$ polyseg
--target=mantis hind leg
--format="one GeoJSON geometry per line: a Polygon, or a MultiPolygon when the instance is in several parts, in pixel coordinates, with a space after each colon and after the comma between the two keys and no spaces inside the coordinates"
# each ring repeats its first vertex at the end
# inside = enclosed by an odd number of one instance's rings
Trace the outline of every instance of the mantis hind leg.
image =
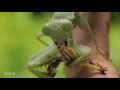
{"type": "Polygon", "coordinates": [[[49,46],[49,44],[48,44],[41,39],[40,38],[45,35],[41,33],[38,33],[36,36],[37,39],[46,46],[49,46]]]}

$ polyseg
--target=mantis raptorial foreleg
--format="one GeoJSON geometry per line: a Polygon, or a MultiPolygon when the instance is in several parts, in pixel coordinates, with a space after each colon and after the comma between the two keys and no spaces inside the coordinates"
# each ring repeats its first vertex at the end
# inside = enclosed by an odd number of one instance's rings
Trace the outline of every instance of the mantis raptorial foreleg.
{"type": "Polygon", "coordinates": [[[35,55],[30,59],[29,64],[27,67],[29,71],[40,78],[51,78],[55,76],[57,72],[56,68],[57,68],[60,63],[61,61],[62,63],[62,58],[58,56],[60,55],[58,53],[56,47],[53,46],[55,45],[50,45],[50,46],[40,38],[45,35],[41,33],[38,33],[36,36],[39,41],[46,46],[47,46],[47,48],[41,52],[40,52],[35,55]],[[44,64],[46,67],[47,63],[48,65],[47,69],[43,72],[41,72],[38,70],[34,68],[38,67],[42,67],[44,64]]]}

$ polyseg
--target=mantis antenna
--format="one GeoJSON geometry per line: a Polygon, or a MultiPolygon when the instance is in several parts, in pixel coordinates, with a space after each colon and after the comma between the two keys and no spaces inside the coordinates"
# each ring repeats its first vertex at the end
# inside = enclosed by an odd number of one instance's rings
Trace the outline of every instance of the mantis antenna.
{"type": "Polygon", "coordinates": [[[92,37],[93,40],[96,47],[96,49],[99,53],[101,55],[107,59],[111,61],[113,61],[111,59],[107,57],[102,53],[101,52],[98,47],[95,37],[89,24],[85,16],[86,15],[82,15],[86,13],[80,13],[80,15],[84,21],[87,27],[89,32],[92,37]]]}

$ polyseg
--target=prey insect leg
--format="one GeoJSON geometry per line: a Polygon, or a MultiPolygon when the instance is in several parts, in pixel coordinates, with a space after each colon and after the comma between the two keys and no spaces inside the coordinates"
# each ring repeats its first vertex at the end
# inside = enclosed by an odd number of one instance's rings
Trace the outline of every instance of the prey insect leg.
{"type": "Polygon", "coordinates": [[[97,57],[95,56],[96,57],[88,58],[86,59],[81,61],[80,64],[82,66],[84,66],[95,69],[99,71],[101,71],[99,72],[103,75],[107,74],[104,72],[109,70],[105,70],[108,68],[106,66],[105,68],[101,65],[97,64],[97,65],[92,62],[93,59],[97,57]]]}

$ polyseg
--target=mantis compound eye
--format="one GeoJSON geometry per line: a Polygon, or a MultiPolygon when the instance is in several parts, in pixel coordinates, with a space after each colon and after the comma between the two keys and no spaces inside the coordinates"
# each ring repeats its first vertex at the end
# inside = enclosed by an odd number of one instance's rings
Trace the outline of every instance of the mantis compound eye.
{"type": "Polygon", "coordinates": [[[63,24],[63,30],[68,33],[71,31],[72,27],[72,23],[71,22],[67,22],[63,24]]]}
{"type": "Polygon", "coordinates": [[[42,33],[46,35],[46,36],[50,36],[51,32],[49,28],[50,27],[44,26],[42,29],[42,33]]]}

